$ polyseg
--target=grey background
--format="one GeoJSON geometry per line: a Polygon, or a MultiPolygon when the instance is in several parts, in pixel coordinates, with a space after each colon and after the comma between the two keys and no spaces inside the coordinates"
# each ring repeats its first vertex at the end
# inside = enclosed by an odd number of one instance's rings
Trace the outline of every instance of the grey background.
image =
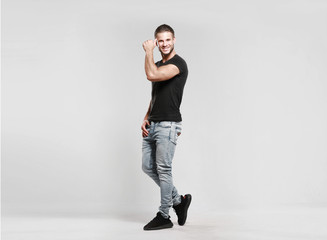
{"type": "MultiPolygon", "coordinates": [[[[153,38],[154,29],[163,22],[171,25],[176,31],[176,52],[188,62],[189,76],[185,89],[182,106],[183,128],[174,159],[174,183],[181,193],[193,193],[192,211],[259,206],[308,204],[319,205],[327,203],[327,125],[326,91],[327,61],[327,1],[321,1],[134,1],[76,1],[70,0],[60,1],[2,0],[2,126],[2,165],[2,214],[53,213],[103,213],[149,211],[156,212],[159,202],[159,188],[141,171],[141,124],[150,100],[151,83],[145,78],[143,41],[153,38]]],[[[161,57],[155,48],[155,61],[161,57]]]]}

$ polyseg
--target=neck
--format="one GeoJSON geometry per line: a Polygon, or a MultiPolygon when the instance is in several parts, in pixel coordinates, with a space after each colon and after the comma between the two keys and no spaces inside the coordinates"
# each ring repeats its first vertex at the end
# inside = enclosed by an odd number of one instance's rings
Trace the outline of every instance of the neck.
{"type": "Polygon", "coordinates": [[[176,53],[174,49],[170,54],[166,55],[160,54],[162,55],[162,59],[163,63],[167,61],[173,57],[174,57],[174,56],[176,53]]]}

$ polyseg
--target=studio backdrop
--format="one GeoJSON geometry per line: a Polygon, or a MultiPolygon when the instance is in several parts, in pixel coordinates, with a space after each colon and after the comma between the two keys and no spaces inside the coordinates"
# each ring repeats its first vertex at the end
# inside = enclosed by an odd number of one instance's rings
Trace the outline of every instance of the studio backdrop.
{"type": "MultiPolygon", "coordinates": [[[[46,214],[50,213],[85,214],[155,211],[159,205],[159,188],[141,170],[141,148],[142,144],[141,125],[151,99],[151,84],[146,78],[144,67],[145,56],[142,44],[145,40],[154,38],[153,33],[157,26],[166,23],[174,28],[176,35],[175,51],[188,63],[189,74],[186,84],[181,108],[183,127],[173,162],[174,183],[182,195],[190,192],[193,196],[192,211],[241,207],[308,204],[313,206],[327,203],[327,77],[327,27],[327,1],[294,1],[288,0],[261,1],[257,0],[211,1],[162,1],[42,0],[2,0],[2,68],[1,107],[2,111],[1,140],[1,159],[2,214],[46,214]]],[[[155,62],[162,57],[155,48],[155,62]]]]}

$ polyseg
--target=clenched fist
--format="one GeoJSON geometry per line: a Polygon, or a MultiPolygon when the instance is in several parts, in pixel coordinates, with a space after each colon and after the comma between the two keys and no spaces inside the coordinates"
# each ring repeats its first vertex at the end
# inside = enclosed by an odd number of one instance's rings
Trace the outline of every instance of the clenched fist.
{"type": "Polygon", "coordinates": [[[157,39],[153,40],[147,40],[143,43],[143,47],[146,52],[149,51],[153,51],[153,50],[157,44],[156,45],[157,39]]]}

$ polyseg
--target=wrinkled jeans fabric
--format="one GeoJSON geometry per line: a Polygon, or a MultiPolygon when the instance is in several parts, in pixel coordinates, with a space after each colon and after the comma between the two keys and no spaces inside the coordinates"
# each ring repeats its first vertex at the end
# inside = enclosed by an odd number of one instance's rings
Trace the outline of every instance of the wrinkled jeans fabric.
{"type": "Polygon", "coordinates": [[[172,162],[178,138],[182,130],[182,122],[163,121],[159,122],[151,122],[150,126],[146,126],[149,133],[147,137],[143,137],[142,150],[142,169],[147,175],[151,177],[160,188],[161,198],[161,205],[159,210],[163,217],[168,218],[170,208],[181,203],[181,198],[173,184],[172,173],[172,162]]]}

